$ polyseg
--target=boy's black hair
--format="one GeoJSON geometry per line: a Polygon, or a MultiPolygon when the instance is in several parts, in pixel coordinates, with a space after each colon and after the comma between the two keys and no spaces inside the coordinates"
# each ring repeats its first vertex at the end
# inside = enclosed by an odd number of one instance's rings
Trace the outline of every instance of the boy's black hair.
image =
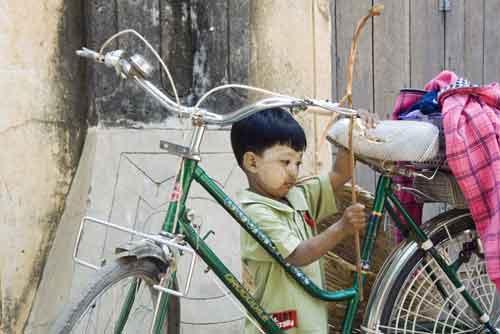
{"type": "Polygon", "coordinates": [[[243,167],[243,155],[247,152],[253,152],[260,155],[265,150],[277,144],[286,145],[297,151],[304,151],[307,145],[306,138],[303,128],[300,125],[292,116],[289,112],[281,108],[272,108],[258,112],[251,116],[234,123],[231,130],[231,143],[233,151],[240,167],[243,167]]]}

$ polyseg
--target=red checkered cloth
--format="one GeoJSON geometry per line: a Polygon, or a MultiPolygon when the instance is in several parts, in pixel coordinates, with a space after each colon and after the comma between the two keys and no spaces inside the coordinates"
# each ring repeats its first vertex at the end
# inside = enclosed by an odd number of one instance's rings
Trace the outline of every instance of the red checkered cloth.
{"type": "Polygon", "coordinates": [[[442,106],[444,132],[445,132],[447,162],[459,185],[465,197],[481,239],[484,245],[488,273],[491,279],[500,291],[500,84],[494,83],[479,87],[460,87],[456,85],[457,77],[454,73],[446,71],[440,74],[424,88],[429,89],[440,88],[439,102],[442,106]]]}

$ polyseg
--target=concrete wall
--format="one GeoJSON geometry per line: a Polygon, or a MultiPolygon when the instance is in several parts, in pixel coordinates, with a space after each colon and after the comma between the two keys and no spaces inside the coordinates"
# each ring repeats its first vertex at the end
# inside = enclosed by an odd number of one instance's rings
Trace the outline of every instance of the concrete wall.
{"type": "MultiPolygon", "coordinates": [[[[177,167],[176,158],[167,155],[157,148],[160,139],[183,143],[183,128],[171,118],[164,122],[145,125],[136,123],[142,129],[104,128],[101,124],[89,130],[83,154],[45,270],[26,333],[47,333],[54,318],[70,298],[78,294],[94,274],[92,270],[73,264],[71,257],[73,244],[81,218],[86,214],[122,225],[150,231],[157,230],[163,218],[169,191],[172,187],[172,179],[177,167]]],[[[249,1],[251,22],[250,70],[250,84],[294,95],[329,98],[331,93],[330,34],[330,13],[327,1],[249,1]]],[[[243,315],[215,284],[203,270],[206,266],[198,262],[189,298],[182,300],[182,333],[236,333],[240,331],[243,315]],[[205,312],[198,312],[201,306],[205,312]]],[[[198,213],[203,232],[213,229],[217,234],[209,239],[209,243],[232,271],[239,275],[239,229],[229,216],[218,209],[205,193],[195,187],[190,202],[198,213]]],[[[209,131],[205,136],[202,165],[231,195],[247,185],[244,177],[237,167],[230,150],[228,131],[209,131]]],[[[88,261],[97,262],[110,257],[113,247],[127,236],[96,228],[87,231],[80,255],[88,261]]],[[[308,115],[302,119],[309,137],[310,148],[314,149],[320,121],[308,115]]],[[[315,168],[310,155],[304,172],[309,173],[315,168]]],[[[186,264],[181,264],[181,285],[185,279],[186,264]]]]}
{"type": "Polygon", "coordinates": [[[64,58],[81,42],[80,27],[80,6],[78,1],[46,0],[26,0],[21,2],[9,1],[0,1],[0,90],[2,94],[0,101],[0,210],[0,327],[0,333],[21,333],[28,316],[54,232],[64,207],[64,203],[78,159],[84,133],[82,123],[85,117],[85,110],[81,104],[81,87],[82,73],[73,57],[64,58]]]}
{"type": "MultiPolygon", "coordinates": [[[[51,251],[26,333],[48,333],[52,321],[71,298],[77,296],[95,274],[93,270],[73,263],[72,258],[74,243],[82,217],[86,215],[145,232],[155,232],[160,230],[168,204],[168,200],[179,161],[177,157],[169,155],[159,149],[159,140],[182,143],[186,133],[173,121],[172,124],[163,124],[161,128],[139,130],[94,128],[89,129],[81,161],[67,201],[67,205],[51,251]]],[[[221,321],[221,325],[211,327],[214,332],[234,333],[239,330],[241,316],[227,298],[218,298],[222,293],[211,279],[211,274],[204,274],[205,266],[198,260],[189,297],[194,298],[203,298],[204,302],[188,299],[182,299],[182,333],[210,333],[203,323],[221,321]],[[196,310],[203,304],[206,310],[201,314],[196,310]]],[[[202,235],[211,229],[216,231],[216,235],[208,239],[209,244],[232,271],[239,275],[240,268],[239,255],[239,228],[228,215],[217,209],[216,205],[200,187],[193,185],[189,206],[196,210],[197,216],[196,222],[201,225],[202,235]]],[[[216,179],[231,197],[241,188],[243,177],[232,157],[227,131],[207,131],[202,148],[203,156],[202,167],[216,179]],[[220,168],[221,162],[228,168],[220,168]]],[[[129,235],[98,226],[89,225],[81,242],[79,256],[86,261],[98,265],[104,260],[111,261],[115,247],[129,240],[129,235]]],[[[180,285],[184,286],[186,279],[187,262],[180,262],[180,285]]]]}
{"type": "MultiPolygon", "coordinates": [[[[251,1],[251,47],[250,80],[252,85],[299,97],[322,98],[326,99],[331,98],[332,86],[331,41],[331,19],[330,2],[326,0],[300,1],[270,0],[251,1]]],[[[308,174],[327,168],[331,163],[328,144],[320,146],[319,138],[327,121],[327,117],[318,117],[304,114],[301,118],[308,137],[308,149],[304,166],[303,173],[308,174]],[[321,159],[314,160],[314,151],[321,149],[321,159]],[[317,166],[320,161],[323,165],[317,166]]]]}

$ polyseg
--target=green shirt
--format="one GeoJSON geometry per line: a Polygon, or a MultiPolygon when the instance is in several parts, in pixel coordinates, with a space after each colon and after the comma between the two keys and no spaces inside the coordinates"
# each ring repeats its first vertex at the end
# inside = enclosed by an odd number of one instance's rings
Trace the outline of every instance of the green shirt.
{"type": "MultiPolygon", "coordinates": [[[[238,198],[245,212],[275,244],[281,255],[285,258],[289,256],[301,242],[313,236],[315,231],[305,222],[304,215],[306,211],[317,222],[336,212],[335,200],[329,177],[325,175],[313,178],[304,183],[291,189],[286,198],[291,206],[264,196],[245,190],[238,194],[238,198]]],[[[308,333],[321,334],[328,334],[328,317],[326,303],[312,297],[297,283],[285,271],[250,235],[243,231],[241,235],[241,254],[243,265],[243,277],[244,285],[268,313],[276,313],[288,311],[296,311],[298,327],[287,330],[286,334],[304,334],[308,333]]],[[[301,267],[302,271],[319,286],[323,288],[323,275],[320,260],[305,266],[301,267]]],[[[260,333],[251,322],[247,321],[245,325],[245,334],[260,333]]]]}

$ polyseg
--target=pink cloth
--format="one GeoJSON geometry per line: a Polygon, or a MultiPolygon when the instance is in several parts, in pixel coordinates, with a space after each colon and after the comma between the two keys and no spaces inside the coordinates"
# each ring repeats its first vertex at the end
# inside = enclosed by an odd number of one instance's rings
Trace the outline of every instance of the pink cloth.
{"type": "MultiPolygon", "coordinates": [[[[456,88],[444,91],[439,97],[439,102],[442,106],[444,133],[445,131],[447,162],[465,197],[477,229],[484,246],[488,273],[491,280],[495,282],[498,291],[500,288],[500,86],[497,82],[486,86],[476,87],[456,88]]],[[[444,71],[425,86],[425,90],[434,89],[441,89],[455,82],[458,77],[452,72],[444,71]]]]}

